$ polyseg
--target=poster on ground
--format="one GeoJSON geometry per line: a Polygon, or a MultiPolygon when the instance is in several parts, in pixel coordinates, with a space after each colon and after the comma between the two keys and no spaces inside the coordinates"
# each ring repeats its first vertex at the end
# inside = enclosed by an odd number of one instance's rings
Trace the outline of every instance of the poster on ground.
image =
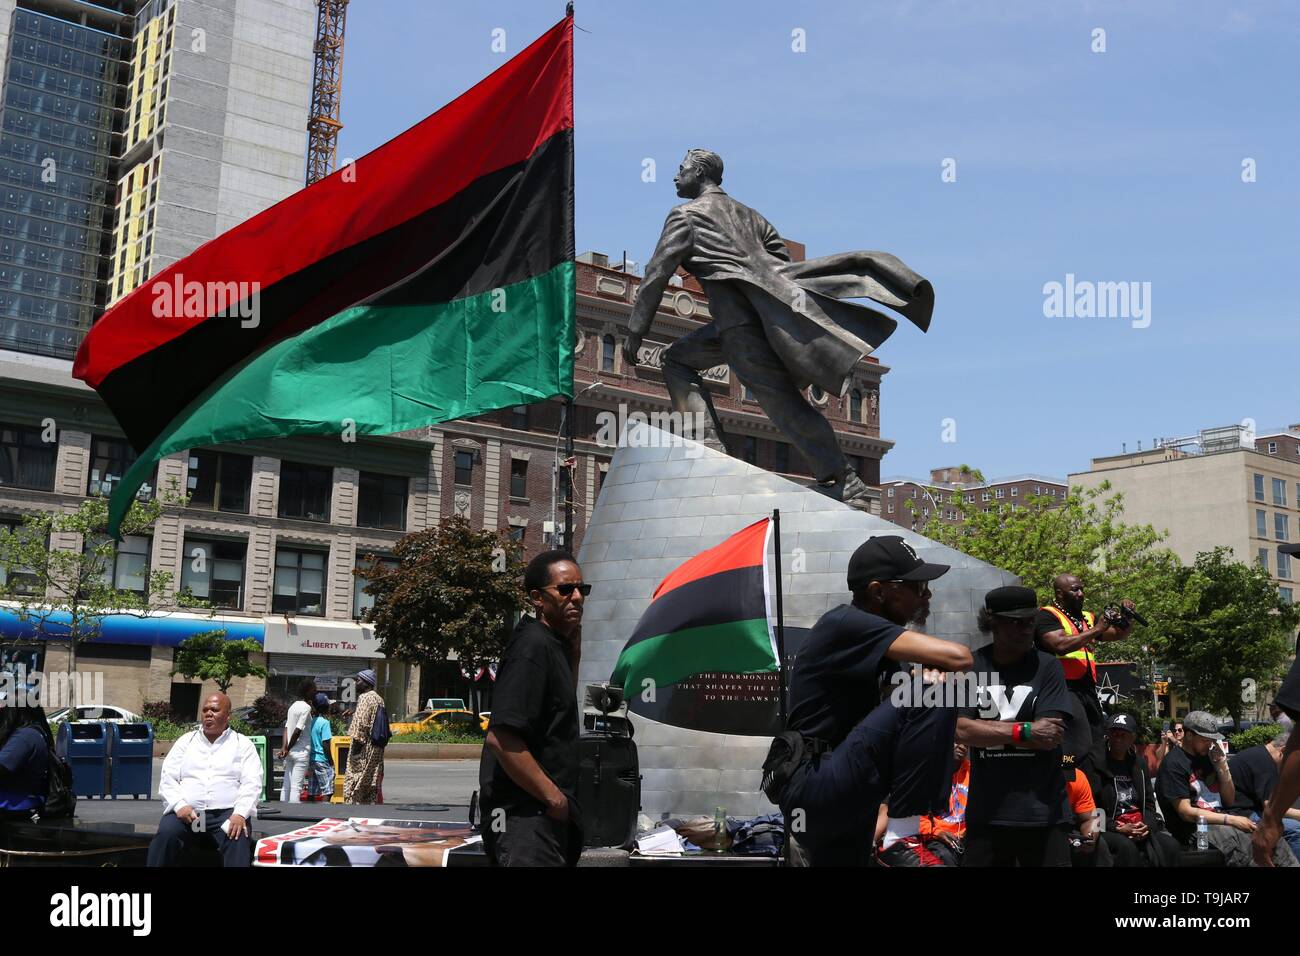
{"type": "Polygon", "coordinates": [[[329,818],[290,832],[260,839],[257,844],[255,866],[377,867],[381,866],[446,867],[452,855],[478,852],[474,847],[482,840],[466,823],[360,818],[329,818]]]}

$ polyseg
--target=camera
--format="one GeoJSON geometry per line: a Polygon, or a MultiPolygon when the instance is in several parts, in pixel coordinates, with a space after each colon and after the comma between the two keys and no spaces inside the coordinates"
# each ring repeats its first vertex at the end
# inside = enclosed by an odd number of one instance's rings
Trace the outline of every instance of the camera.
{"type": "Polygon", "coordinates": [[[1108,622],[1121,625],[1127,628],[1131,628],[1134,622],[1145,626],[1149,622],[1136,609],[1120,603],[1114,603],[1107,606],[1102,613],[1108,622]]]}

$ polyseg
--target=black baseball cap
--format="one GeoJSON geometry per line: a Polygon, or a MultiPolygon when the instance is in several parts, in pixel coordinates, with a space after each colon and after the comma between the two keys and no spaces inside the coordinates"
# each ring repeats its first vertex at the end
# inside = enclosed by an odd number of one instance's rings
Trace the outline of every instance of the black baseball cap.
{"type": "Polygon", "coordinates": [[[1138,730],[1136,721],[1132,716],[1122,713],[1118,713],[1111,717],[1107,725],[1107,730],[1116,729],[1136,734],[1138,730]]]}
{"type": "Polygon", "coordinates": [[[1036,593],[1031,589],[1017,586],[1005,586],[988,591],[985,598],[985,608],[994,615],[1014,619],[1023,619],[1035,617],[1039,609],[1036,593]]]}
{"type": "Polygon", "coordinates": [[[848,563],[847,582],[850,590],[855,591],[872,581],[929,581],[937,578],[949,571],[951,566],[926,562],[919,558],[915,550],[898,535],[871,537],[856,549],[848,563]]]}

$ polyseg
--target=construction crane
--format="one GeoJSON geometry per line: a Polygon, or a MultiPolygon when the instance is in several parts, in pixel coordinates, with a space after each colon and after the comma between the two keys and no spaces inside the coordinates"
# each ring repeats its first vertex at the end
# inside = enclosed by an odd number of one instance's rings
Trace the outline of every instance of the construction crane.
{"type": "Polygon", "coordinates": [[[310,116],[308,122],[309,137],[306,178],[306,184],[310,185],[331,174],[336,166],[338,134],[343,125],[340,121],[341,93],[345,22],[349,0],[318,0],[318,19],[315,45],[314,76],[310,116]]]}

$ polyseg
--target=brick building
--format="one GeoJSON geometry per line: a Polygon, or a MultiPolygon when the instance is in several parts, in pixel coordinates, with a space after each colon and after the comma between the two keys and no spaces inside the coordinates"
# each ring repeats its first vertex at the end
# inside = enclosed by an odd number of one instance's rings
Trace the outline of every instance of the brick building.
{"type": "Polygon", "coordinates": [[[976,505],[986,512],[1004,505],[1015,511],[1031,497],[1046,499],[1049,504],[1063,501],[1068,492],[1068,485],[1062,480],[1034,474],[1012,476],[991,481],[981,480],[969,470],[958,467],[932,469],[929,481],[903,477],[887,478],[881,482],[882,505],[881,516],[909,530],[922,526],[929,518],[932,511],[937,511],[941,521],[949,525],[962,522],[961,511],[951,501],[953,494],[961,496],[963,503],[976,505]]]}

